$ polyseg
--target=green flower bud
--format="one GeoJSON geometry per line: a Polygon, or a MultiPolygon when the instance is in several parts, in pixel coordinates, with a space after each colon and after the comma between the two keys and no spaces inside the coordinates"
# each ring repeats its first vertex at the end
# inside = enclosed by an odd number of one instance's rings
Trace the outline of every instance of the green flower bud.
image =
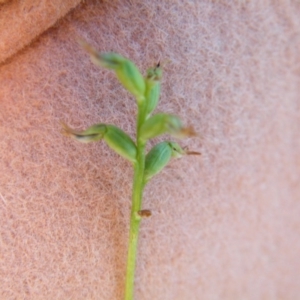
{"type": "Polygon", "coordinates": [[[113,125],[107,125],[107,130],[104,136],[104,139],[110,147],[112,149],[120,155],[125,158],[132,162],[136,162],[136,156],[137,152],[135,143],[133,141],[126,133],[119,128],[113,125]]]}
{"type": "Polygon", "coordinates": [[[161,85],[160,82],[154,83],[154,84],[146,82],[146,89],[145,96],[147,105],[146,110],[146,116],[149,116],[157,106],[160,95],[160,89],[161,85]]]}
{"type": "Polygon", "coordinates": [[[154,146],[149,152],[146,156],[145,163],[144,180],[146,184],[152,177],[160,172],[168,163],[172,156],[172,150],[168,142],[164,141],[154,146]]]}
{"type": "Polygon", "coordinates": [[[127,159],[132,162],[136,162],[136,152],[137,152],[135,144],[129,136],[119,128],[113,125],[99,124],[94,125],[90,127],[84,131],[76,131],[70,128],[66,125],[62,124],[64,129],[63,133],[81,142],[86,143],[97,141],[104,139],[110,148],[123,157],[127,159]]]}
{"type": "Polygon", "coordinates": [[[164,141],[164,142],[159,143],[152,148],[146,156],[145,163],[144,179],[146,183],[147,182],[155,175],[159,173],[168,163],[170,161],[171,157],[179,158],[186,154],[185,150],[182,149],[178,143],[168,141],[164,141]]]}
{"type": "Polygon", "coordinates": [[[162,134],[166,133],[170,133],[178,131],[182,128],[182,124],[179,118],[173,115],[171,115],[160,113],[162,114],[157,114],[151,117],[142,125],[140,134],[141,138],[145,140],[150,139],[162,134]]]}
{"type": "Polygon", "coordinates": [[[93,57],[93,60],[96,64],[115,71],[117,77],[123,86],[139,100],[137,101],[143,101],[146,88],[144,79],[142,75],[134,63],[118,54],[114,53],[103,53],[93,57]]]}
{"type": "Polygon", "coordinates": [[[160,113],[162,114],[157,114],[151,117],[142,125],[140,135],[142,140],[146,141],[147,140],[166,133],[170,134],[175,137],[180,138],[197,135],[192,127],[183,127],[181,120],[177,116],[173,115],[166,114],[160,113]]]}
{"type": "Polygon", "coordinates": [[[79,42],[84,49],[91,55],[91,59],[95,64],[109,69],[113,69],[116,73],[117,77],[124,87],[137,98],[138,101],[143,101],[146,88],[144,79],[142,75],[134,63],[120,55],[115,53],[99,53],[96,49],[86,42],[80,39],[79,42]]]}
{"type": "Polygon", "coordinates": [[[142,125],[140,135],[142,140],[147,140],[166,133],[170,134],[176,137],[185,137],[189,135],[194,134],[194,131],[190,128],[184,128],[180,120],[177,116],[173,115],[166,114],[160,113],[162,114],[157,114],[151,117],[142,125]]]}
{"type": "Polygon", "coordinates": [[[160,86],[161,88],[160,80],[162,76],[162,70],[160,66],[160,62],[154,68],[148,69],[146,79],[145,78],[146,84],[146,90],[145,94],[147,106],[146,109],[146,116],[149,116],[156,107],[157,106],[160,94],[160,86]]]}
{"type": "Polygon", "coordinates": [[[116,69],[116,74],[119,80],[128,91],[134,95],[139,102],[145,101],[144,100],[145,96],[144,96],[146,88],[145,82],[143,77],[142,75],[134,63],[133,63],[129,60],[125,60],[121,67],[116,69]]]}

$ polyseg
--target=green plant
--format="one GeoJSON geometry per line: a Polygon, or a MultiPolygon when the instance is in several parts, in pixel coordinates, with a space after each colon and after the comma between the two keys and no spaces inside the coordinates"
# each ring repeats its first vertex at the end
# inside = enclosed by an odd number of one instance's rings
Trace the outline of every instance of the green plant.
{"type": "Polygon", "coordinates": [[[64,133],[81,142],[86,142],[98,141],[102,139],[107,143],[109,147],[132,163],[134,168],[134,172],[129,241],[126,282],[125,300],[129,300],[133,299],[135,264],[139,229],[141,218],[151,216],[151,211],[142,209],[142,196],[144,188],[151,178],[162,170],[168,163],[172,157],[179,157],[189,154],[201,154],[197,152],[190,152],[181,148],[177,143],[170,141],[165,141],[156,145],[145,155],[145,147],[148,140],[163,134],[169,134],[176,137],[184,137],[196,135],[194,131],[191,127],[184,127],[178,117],[173,115],[161,113],[151,116],[158,103],[160,92],[160,81],[162,77],[162,69],[159,63],[147,71],[147,75],[144,78],[137,67],[129,60],[116,53],[99,53],[90,45],[80,39],[80,44],[91,56],[92,61],[96,64],[106,68],[114,70],[121,84],[136,98],[138,111],[137,115],[136,134],[136,143],[123,131],[119,128],[113,125],[100,123],[92,126],[84,131],[75,131],[63,123],[64,133]]]}

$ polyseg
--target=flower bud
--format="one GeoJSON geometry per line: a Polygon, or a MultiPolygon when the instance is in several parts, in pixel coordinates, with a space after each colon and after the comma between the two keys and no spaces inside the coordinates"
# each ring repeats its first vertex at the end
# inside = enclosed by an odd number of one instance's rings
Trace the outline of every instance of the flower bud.
{"type": "Polygon", "coordinates": [[[195,134],[192,128],[184,128],[180,120],[177,116],[173,115],[166,114],[160,113],[162,114],[157,114],[151,117],[142,125],[140,135],[142,140],[147,140],[166,133],[170,134],[176,137],[180,138],[188,136],[195,134]]]}
{"type": "Polygon", "coordinates": [[[146,85],[146,89],[145,96],[147,105],[146,110],[146,116],[149,116],[156,107],[157,106],[160,94],[160,86],[161,88],[160,80],[162,76],[162,70],[160,66],[160,62],[154,68],[148,69],[146,78],[145,79],[146,85]]]}
{"type": "Polygon", "coordinates": [[[132,162],[136,162],[136,155],[137,153],[136,146],[132,139],[123,131],[119,128],[113,125],[106,125],[107,129],[107,130],[104,136],[104,139],[110,148],[123,157],[127,159],[132,162]]]}
{"type": "Polygon", "coordinates": [[[113,69],[116,73],[117,77],[123,86],[139,100],[142,101],[144,98],[145,90],[146,88],[144,79],[142,75],[134,63],[118,54],[114,53],[103,53],[93,57],[93,61],[97,64],[104,67],[109,69],[113,69]]]}
{"type": "Polygon", "coordinates": [[[121,65],[119,68],[115,69],[117,77],[119,80],[128,91],[134,95],[139,102],[140,102],[144,101],[146,88],[144,79],[142,75],[134,63],[133,63],[129,60],[125,60],[121,65]]]}
{"type": "Polygon", "coordinates": [[[110,148],[123,157],[127,159],[132,162],[136,162],[136,152],[137,152],[135,144],[129,136],[119,128],[113,125],[99,124],[94,125],[90,127],[84,131],[76,131],[70,128],[66,125],[62,123],[64,131],[63,133],[81,142],[86,143],[97,141],[104,139],[110,148]]]}
{"type": "Polygon", "coordinates": [[[174,142],[168,141],[163,142],[159,143],[152,148],[146,156],[145,162],[144,181],[146,183],[155,175],[159,173],[168,163],[172,157],[179,158],[185,155],[191,154],[196,155],[201,155],[197,152],[190,152],[185,150],[181,148],[179,144],[174,142]]]}
{"type": "Polygon", "coordinates": [[[84,49],[91,55],[91,59],[95,64],[109,69],[113,69],[116,73],[117,77],[124,87],[137,98],[138,101],[143,101],[146,87],[144,79],[142,75],[134,63],[122,56],[113,52],[109,53],[100,53],[92,46],[80,38],[79,42],[84,49]]]}
{"type": "Polygon", "coordinates": [[[164,142],[159,143],[152,148],[146,156],[145,163],[144,180],[146,184],[152,177],[160,172],[168,163],[172,156],[172,150],[168,142],[164,141],[164,142]]]}
{"type": "Polygon", "coordinates": [[[146,110],[146,116],[149,116],[157,106],[160,95],[160,89],[161,85],[160,82],[157,82],[153,84],[146,81],[146,89],[145,96],[147,105],[146,110]]]}

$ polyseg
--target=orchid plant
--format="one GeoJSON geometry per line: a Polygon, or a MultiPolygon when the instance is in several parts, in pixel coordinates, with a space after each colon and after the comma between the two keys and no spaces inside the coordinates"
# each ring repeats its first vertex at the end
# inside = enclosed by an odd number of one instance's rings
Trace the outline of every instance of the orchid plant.
{"type": "Polygon", "coordinates": [[[163,134],[169,134],[174,137],[181,138],[196,135],[192,127],[185,127],[177,116],[163,113],[153,114],[159,100],[162,74],[162,68],[160,63],[149,69],[145,77],[140,72],[134,63],[119,54],[113,53],[100,53],[93,47],[83,40],[79,40],[80,45],[90,54],[91,59],[95,64],[105,68],[113,70],[121,84],[135,97],[137,105],[136,142],[121,129],[113,125],[100,123],[92,126],[83,131],[77,131],[63,124],[63,130],[65,134],[81,142],[87,143],[95,141],[104,140],[111,149],[127,160],[133,165],[134,169],[131,212],[127,267],[125,294],[125,300],[132,300],[134,292],[134,277],[137,247],[139,230],[141,218],[151,216],[151,211],[146,209],[142,209],[142,196],[144,188],[151,178],[160,172],[169,162],[172,157],[176,158],[191,154],[198,155],[201,153],[189,151],[183,148],[177,143],[173,141],[164,141],[157,144],[146,154],[145,148],[147,141],[163,134]]]}

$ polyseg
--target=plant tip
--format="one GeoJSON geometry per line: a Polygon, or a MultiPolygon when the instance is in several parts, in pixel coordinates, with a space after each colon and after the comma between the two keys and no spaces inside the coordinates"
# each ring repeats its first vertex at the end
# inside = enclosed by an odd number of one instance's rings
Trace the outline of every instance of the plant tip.
{"type": "Polygon", "coordinates": [[[73,129],[72,129],[66,124],[62,121],[60,121],[61,127],[62,127],[61,132],[63,135],[68,136],[69,136],[69,137],[74,135],[74,133],[73,129]]]}
{"type": "Polygon", "coordinates": [[[193,151],[186,151],[186,154],[189,155],[203,155],[199,152],[193,151]]]}
{"type": "Polygon", "coordinates": [[[198,136],[198,135],[192,126],[187,126],[189,127],[184,127],[179,130],[178,132],[174,132],[174,137],[181,139],[181,138],[194,137],[198,136]]]}
{"type": "Polygon", "coordinates": [[[83,39],[84,38],[78,37],[77,40],[78,44],[87,52],[92,56],[97,57],[98,55],[98,51],[90,44],[83,39]]]}

